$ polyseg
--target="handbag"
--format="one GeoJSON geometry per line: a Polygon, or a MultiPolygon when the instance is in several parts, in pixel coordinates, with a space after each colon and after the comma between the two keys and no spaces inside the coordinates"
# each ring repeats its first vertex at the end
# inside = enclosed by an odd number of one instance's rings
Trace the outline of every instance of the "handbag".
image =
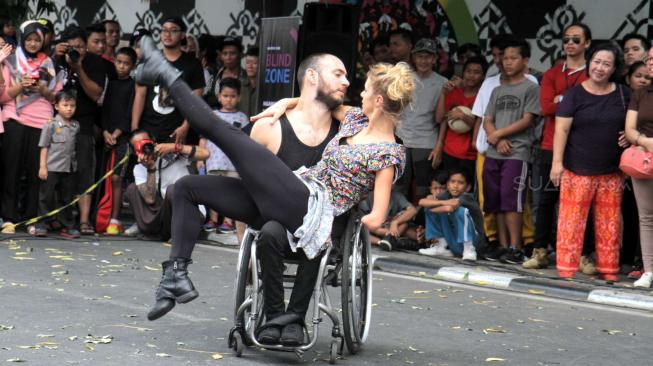
{"type": "Polygon", "coordinates": [[[638,146],[631,146],[622,153],[620,161],[619,168],[626,174],[636,179],[653,179],[653,153],[649,152],[638,146]]]}

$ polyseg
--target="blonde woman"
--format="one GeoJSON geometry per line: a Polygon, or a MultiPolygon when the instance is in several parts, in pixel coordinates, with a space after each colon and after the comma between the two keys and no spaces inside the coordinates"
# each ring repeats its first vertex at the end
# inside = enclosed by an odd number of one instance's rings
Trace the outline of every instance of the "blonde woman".
{"type": "MultiPolygon", "coordinates": [[[[404,62],[395,66],[380,64],[371,69],[362,95],[362,108],[343,108],[338,111],[342,121],[341,129],[325,148],[322,158],[314,167],[293,172],[279,159],[263,146],[256,143],[240,130],[219,119],[200,98],[192,94],[187,84],[180,79],[180,72],[166,63],[150,38],[145,36],[141,41],[144,62],[137,72],[137,81],[142,84],[157,83],[167,88],[176,104],[193,128],[220,147],[231,160],[242,179],[214,176],[188,176],[176,182],[173,208],[172,247],[169,260],[163,263],[163,276],[156,295],[156,303],[147,316],[151,321],[162,316],[172,309],[175,302],[186,303],[196,298],[198,294],[188,276],[187,269],[196,240],[201,229],[202,218],[197,206],[198,202],[254,227],[271,220],[278,221],[299,239],[291,245],[303,249],[308,258],[315,258],[328,244],[334,217],[343,214],[363,199],[368,192],[373,191],[375,203],[371,212],[361,219],[370,230],[380,227],[385,220],[393,181],[404,170],[406,149],[395,141],[394,134],[399,115],[410,102],[414,86],[410,68],[404,62]]],[[[346,70],[335,70],[331,77],[346,78],[346,70]]],[[[308,69],[306,77],[316,79],[322,77],[314,70],[308,69]]],[[[344,98],[344,91],[337,89],[332,91],[333,97],[344,98]]]]}

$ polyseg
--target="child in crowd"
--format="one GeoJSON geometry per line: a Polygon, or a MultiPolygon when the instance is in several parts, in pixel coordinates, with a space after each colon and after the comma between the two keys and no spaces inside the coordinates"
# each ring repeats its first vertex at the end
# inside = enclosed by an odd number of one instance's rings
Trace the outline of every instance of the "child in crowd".
{"type": "Polygon", "coordinates": [[[433,169],[439,166],[445,170],[461,168],[466,170],[468,175],[471,179],[470,184],[473,188],[475,181],[475,169],[477,152],[472,143],[476,118],[471,112],[473,106],[480,87],[484,79],[488,66],[484,58],[480,57],[471,57],[464,63],[462,85],[451,90],[445,85],[438,101],[436,112],[436,121],[440,121],[440,128],[432,162],[433,169]],[[462,120],[468,131],[455,131],[447,125],[450,120],[462,120]],[[469,107],[469,113],[465,113],[459,107],[469,107]]]}
{"type": "MultiPolygon", "coordinates": [[[[416,208],[408,201],[406,197],[394,188],[391,193],[386,222],[380,228],[370,232],[370,241],[372,245],[378,245],[382,250],[389,251],[396,249],[416,249],[417,241],[412,246],[410,241],[405,238],[399,239],[406,233],[409,226],[409,222],[416,216],[417,212],[416,208]]],[[[366,199],[359,204],[359,208],[363,213],[367,213],[371,212],[373,201],[373,195],[369,195],[366,199]]]]}
{"type": "MultiPolygon", "coordinates": [[[[219,110],[214,111],[221,119],[240,129],[246,127],[249,123],[248,117],[242,112],[237,109],[240,98],[240,83],[238,79],[234,78],[224,78],[219,85],[218,100],[221,106],[219,110]]],[[[205,162],[199,161],[197,167],[200,172],[204,171],[212,175],[232,177],[238,178],[239,176],[231,162],[221,149],[213,143],[205,138],[200,139],[200,146],[208,149],[210,153],[210,157],[205,162]]],[[[210,209],[209,221],[204,226],[205,231],[214,231],[218,228],[221,233],[231,233],[235,231],[234,225],[229,218],[225,218],[223,224],[218,227],[218,213],[210,209]]]]}
{"type": "MultiPolygon", "coordinates": [[[[130,75],[136,63],[137,56],[135,51],[128,47],[122,47],[116,54],[114,63],[117,77],[109,82],[102,111],[102,122],[104,142],[108,149],[115,151],[115,161],[122,159],[128,151],[132,109],[135,93],[135,81],[130,75]]],[[[105,232],[109,235],[117,235],[125,231],[119,217],[122,201],[122,179],[126,171],[126,163],[114,170],[112,177],[112,200],[113,204],[110,221],[105,232]]]]}
{"type": "Polygon", "coordinates": [[[469,192],[471,188],[469,175],[465,169],[457,168],[449,171],[446,181],[434,179],[431,184],[431,195],[420,200],[419,205],[424,207],[426,226],[426,239],[432,242],[431,247],[419,250],[420,254],[431,256],[441,256],[450,257],[454,255],[461,256],[463,260],[475,261],[477,257],[476,248],[483,248],[485,237],[483,230],[483,222],[482,213],[478,204],[473,195],[469,192]]]}
{"type": "MultiPolygon", "coordinates": [[[[59,91],[55,96],[55,108],[58,114],[43,127],[38,145],[40,149],[40,158],[39,177],[42,181],[39,188],[39,197],[38,216],[44,215],[61,206],[54,201],[56,192],[64,205],[71,201],[73,188],[73,174],[76,170],[75,142],[80,126],[77,121],[72,120],[76,107],[76,96],[73,90],[59,91]]],[[[66,238],[78,238],[81,234],[74,227],[72,206],[61,211],[58,219],[63,226],[59,234],[66,238]]],[[[36,227],[36,236],[47,236],[47,230],[43,223],[39,223],[36,227]]]]}
{"type": "Polygon", "coordinates": [[[524,40],[520,39],[511,41],[505,49],[502,60],[503,72],[503,83],[492,91],[483,121],[483,126],[487,134],[488,148],[482,174],[485,212],[496,214],[498,235],[500,245],[484,255],[486,259],[492,261],[500,260],[512,264],[521,264],[525,258],[522,249],[522,231],[524,207],[526,196],[528,169],[534,137],[533,126],[536,118],[540,113],[539,86],[526,78],[530,53],[530,45],[524,40]]]}

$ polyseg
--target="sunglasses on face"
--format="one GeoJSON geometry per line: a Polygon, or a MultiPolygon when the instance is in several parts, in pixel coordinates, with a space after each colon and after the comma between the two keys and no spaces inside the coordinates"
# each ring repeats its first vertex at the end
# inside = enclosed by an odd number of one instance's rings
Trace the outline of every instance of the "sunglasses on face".
{"type": "Polygon", "coordinates": [[[581,43],[581,39],[580,38],[572,37],[566,37],[562,39],[563,43],[564,44],[568,44],[566,43],[572,42],[577,45],[581,43]]]}

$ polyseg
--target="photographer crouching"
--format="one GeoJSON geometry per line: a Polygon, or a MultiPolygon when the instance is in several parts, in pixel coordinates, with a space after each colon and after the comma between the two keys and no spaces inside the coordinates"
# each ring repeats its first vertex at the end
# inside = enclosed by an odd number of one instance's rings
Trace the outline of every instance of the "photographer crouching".
{"type": "MultiPolygon", "coordinates": [[[[126,191],[126,196],[133,211],[136,222],[135,226],[127,230],[125,234],[132,236],[142,234],[149,238],[168,240],[171,235],[172,199],[174,184],[177,180],[189,174],[188,167],[191,162],[197,160],[206,160],[209,156],[208,150],[199,146],[170,143],[164,143],[156,144],[147,132],[142,130],[137,130],[132,133],[130,142],[138,158],[138,162],[133,171],[135,182],[129,185],[126,191]]],[[[205,215],[204,207],[200,205],[200,211],[205,215]]]]}

